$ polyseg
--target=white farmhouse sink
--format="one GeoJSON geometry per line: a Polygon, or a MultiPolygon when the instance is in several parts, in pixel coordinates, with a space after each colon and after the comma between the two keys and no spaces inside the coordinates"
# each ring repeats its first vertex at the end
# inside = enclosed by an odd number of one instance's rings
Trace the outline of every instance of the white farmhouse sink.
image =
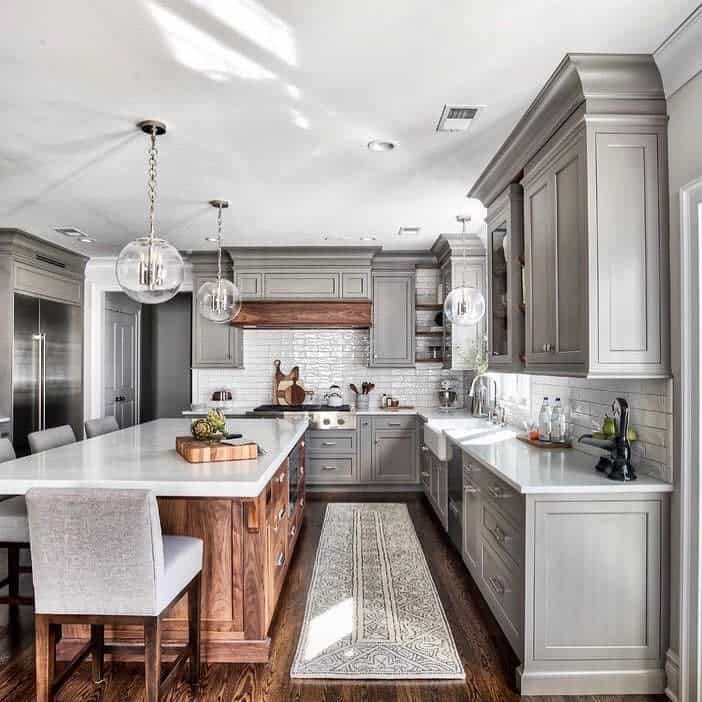
{"type": "Polygon", "coordinates": [[[446,461],[450,460],[452,453],[452,446],[443,430],[450,428],[453,423],[428,423],[424,425],[423,434],[424,445],[441,461],[446,461]]]}

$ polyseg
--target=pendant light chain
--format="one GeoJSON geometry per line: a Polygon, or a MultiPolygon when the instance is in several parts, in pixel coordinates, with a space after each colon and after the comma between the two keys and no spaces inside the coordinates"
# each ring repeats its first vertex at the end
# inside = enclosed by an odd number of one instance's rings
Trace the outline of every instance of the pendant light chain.
{"type": "Polygon", "coordinates": [[[150,137],[150,147],[148,153],[148,180],[147,185],[149,201],[149,238],[153,240],[155,233],[155,208],[157,184],[157,162],[158,150],[156,145],[157,127],[153,124],[150,137]]]}
{"type": "Polygon", "coordinates": [[[218,208],[217,222],[218,228],[217,238],[218,246],[218,259],[217,263],[218,267],[217,276],[218,284],[222,278],[222,208],[222,203],[219,203],[218,208]]]}

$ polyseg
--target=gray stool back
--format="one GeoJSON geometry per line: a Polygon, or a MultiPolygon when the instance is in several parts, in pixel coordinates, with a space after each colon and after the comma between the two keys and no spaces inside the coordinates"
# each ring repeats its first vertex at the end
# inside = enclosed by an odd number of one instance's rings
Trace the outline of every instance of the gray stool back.
{"type": "Polygon", "coordinates": [[[71,425],[63,425],[61,426],[52,428],[41,431],[33,432],[28,435],[28,441],[31,453],[34,454],[51,449],[76,442],[76,438],[71,425]]]}
{"type": "Polygon", "coordinates": [[[91,438],[119,430],[119,426],[115,417],[113,416],[108,416],[106,417],[85,421],[85,432],[87,438],[91,438]]]}
{"type": "Polygon", "coordinates": [[[9,439],[2,437],[0,440],[0,462],[3,462],[15,459],[16,455],[12,444],[9,439]]]}
{"type": "Polygon", "coordinates": [[[33,488],[26,495],[31,542],[36,613],[153,616],[159,615],[158,589],[164,576],[163,541],[156,498],[151,492],[143,490],[33,488]]]}

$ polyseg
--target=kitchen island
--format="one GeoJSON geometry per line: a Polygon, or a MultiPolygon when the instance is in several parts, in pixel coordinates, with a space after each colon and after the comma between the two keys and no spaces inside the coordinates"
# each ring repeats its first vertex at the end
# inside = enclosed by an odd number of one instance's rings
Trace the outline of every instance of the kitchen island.
{"type": "MultiPolygon", "coordinates": [[[[0,493],[23,494],[33,487],[86,487],[150,489],[156,494],[164,533],[199,537],[205,542],[202,578],[202,656],[210,662],[267,662],[270,645],[268,631],[302,524],[305,492],[304,441],[307,419],[294,419],[242,419],[227,422],[227,431],[243,433],[244,438],[257,442],[264,453],[253,460],[190,464],[175,452],[175,437],[189,434],[189,419],[162,419],[0,464],[0,493]]],[[[179,601],[164,618],[164,644],[182,643],[187,637],[187,604],[179,601]]],[[[58,653],[61,658],[70,657],[88,636],[87,629],[66,625],[58,653]]],[[[142,630],[130,627],[106,628],[106,637],[114,643],[134,644],[142,641],[142,630]]],[[[123,660],[140,660],[132,648],[115,656],[123,660]]]]}

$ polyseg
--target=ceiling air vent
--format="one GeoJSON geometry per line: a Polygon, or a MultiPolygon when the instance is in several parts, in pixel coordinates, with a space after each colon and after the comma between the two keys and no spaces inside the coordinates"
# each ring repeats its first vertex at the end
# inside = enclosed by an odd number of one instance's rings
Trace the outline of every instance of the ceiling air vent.
{"type": "Polygon", "coordinates": [[[442,112],[436,128],[436,132],[447,132],[464,131],[468,130],[481,108],[478,106],[467,106],[445,105],[442,112]]]}

